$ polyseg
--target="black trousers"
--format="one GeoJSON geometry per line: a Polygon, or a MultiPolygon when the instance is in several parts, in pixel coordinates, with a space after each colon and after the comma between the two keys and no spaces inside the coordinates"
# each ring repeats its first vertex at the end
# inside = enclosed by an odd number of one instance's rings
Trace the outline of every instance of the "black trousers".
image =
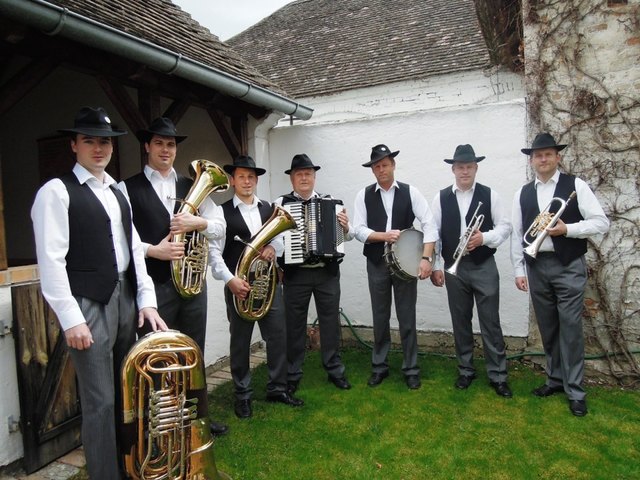
{"type": "Polygon", "coordinates": [[[334,378],[340,378],[344,376],[345,368],[340,357],[339,348],[341,334],[339,310],[340,298],[340,274],[337,264],[314,268],[300,267],[286,268],[283,288],[285,305],[287,329],[287,347],[288,381],[299,381],[303,375],[303,365],[305,356],[306,338],[306,329],[308,320],[309,305],[313,294],[315,302],[320,333],[321,353],[322,364],[328,375],[334,378]]]}

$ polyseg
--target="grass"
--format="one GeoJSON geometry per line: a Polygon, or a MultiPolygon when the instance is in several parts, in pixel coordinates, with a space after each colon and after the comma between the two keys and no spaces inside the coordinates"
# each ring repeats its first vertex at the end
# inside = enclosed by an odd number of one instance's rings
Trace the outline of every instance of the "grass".
{"type": "Polygon", "coordinates": [[[238,420],[233,413],[232,384],[220,386],[210,397],[211,416],[230,425],[231,433],[215,442],[216,466],[236,480],[274,479],[349,479],[628,479],[640,478],[640,398],[637,392],[603,387],[588,388],[589,415],[581,419],[571,415],[564,394],[542,399],[532,396],[530,391],[544,382],[544,375],[520,362],[510,362],[510,383],[515,397],[511,399],[502,399],[490,388],[481,363],[477,364],[479,377],[467,391],[459,391],[452,386],[456,376],[456,360],[430,356],[421,357],[423,387],[416,391],[407,390],[400,372],[401,358],[397,353],[390,356],[391,374],[379,387],[371,388],[365,384],[370,372],[368,350],[346,350],[343,357],[353,389],[341,392],[328,383],[317,353],[311,351],[305,364],[305,374],[298,394],[307,404],[299,410],[262,401],[267,369],[262,365],[254,373],[254,416],[248,420],[238,420]]]}
{"type": "Polygon", "coordinates": [[[582,418],[572,417],[564,394],[542,399],[532,396],[530,391],[544,381],[544,376],[524,363],[513,361],[509,363],[510,383],[515,396],[511,399],[499,398],[489,386],[482,362],[477,362],[478,378],[467,391],[455,390],[456,360],[432,356],[421,356],[422,388],[416,391],[407,390],[400,372],[401,355],[390,354],[391,375],[379,386],[371,389],[366,384],[370,371],[370,351],[351,349],[342,354],[353,389],[341,392],[327,381],[317,352],[309,352],[305,365],[305,374],[297,395],[305,400],[305,407],[295,408],[265,402],[266,367],[262,365],[254,371],[254,416],[247,420],[237,419],[233,412],[233,388],[230,382],[219,387],[209,396],[211,417],[230,425],[231,433],[216,440],[214,447],[217,468],[237,480],[268,480],[477,479],[640,479],[640,399],[638,392],[604,387],[587,388],[589,414],[582,418]]]}

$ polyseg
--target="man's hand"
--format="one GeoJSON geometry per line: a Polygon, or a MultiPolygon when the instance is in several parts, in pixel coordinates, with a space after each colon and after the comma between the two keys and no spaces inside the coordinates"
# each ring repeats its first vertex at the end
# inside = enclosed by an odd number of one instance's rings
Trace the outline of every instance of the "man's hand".
{"type": "Polygon", "coordinates": [[[386,232],[384,232],[384,241],[391,244],[395,243],[398,239],[400,235],[401,231],[399,230],[390,230],[386,232]]]}
{"type": "Polygon", "coordinates": [[[70,348],[74,348],[78,350],[82,350],[87,349],[94,343],[90,329],[86,323],[82,323],[68,329],[64,333],[67,344],[70,348]]]}
{"type": "Polygon", "coordinates": [[[528,290],[528,282],[527,277],[521,276],[519,276],[515,278],[515,284],[518,289],[522,291],[527,292],[528,290]]]}
{"type": "Polygon", "coordinates": [[[248,294],[250,290],[250,286],[248,282],[238,277],[234,277],[226,283],[228,287],[233,294],[239,299],[244,300],[248,294]]]}
{"type": "Polygon", "coordinates": [[[349,219],[347,213],[346,208],[344,208],[337,214],[337,218],[345,233],[347,233],[349,228],[349,219]]]}
{"type": "Polygon", "coordinates": [[[474,250],[474,249],[483,245],[483,234],[479,230],[475,230],[472,234],[467,245],[467,246],[466,250],[469,252],[474,250]]]}
{"type": "Polygon", "coordinates": [[[155,308],[151,307],[146,307],[139,310],[138,323],[138,328],[141,328],[144,324],[145,320],[147,320],[153,331],[167,331],[168,327],[164,321],[160,316],[155,308]]]}
{"type": "Polygon", "coordinates": [[[158,245],[150,245],[147,251],[147,257],[155,258],[161,260],[178,260],[182,258],[185,250],[184,243],[180,242],[172,242],[171,239],[172,235],[170,232],[158,245]]]}
{"type": "Polygon", "coordinates": [[[197,230],[203,230],[207,228],[207,221],[203,218],[186,212],[182,212],[177,214],[171,219],[170,230],[172,234],[188,233],[197,230]]]}
{"type": "Polygon", "coordinates": [[[425,259],[420,260],[419,269],[419,279],[422,280],[429,278],[432,272],[432,263],[425,259]]]}
{"type": "Polygon", "coordinates": [[[567,227],[565,223],[560,219],[558,219],[557,223],[552,227],[546,229],[549,235],[553,237],[566,235],[567,231],[567,227]]]}
{"type": "Polygon", "coordinates": [[[260,258],[266,261],[270,262],[275,260],[276,256],[274,247],[270,245],[265,245],[260,251],[259,259],[260,258]]]}
{"type": "Polygon", "coordinates": [[[437,270],[433,271],[430,277],[432,284],[437,287],[441,287],[444,286],[445,280],[444,272],[441,270],[437,270]]]}

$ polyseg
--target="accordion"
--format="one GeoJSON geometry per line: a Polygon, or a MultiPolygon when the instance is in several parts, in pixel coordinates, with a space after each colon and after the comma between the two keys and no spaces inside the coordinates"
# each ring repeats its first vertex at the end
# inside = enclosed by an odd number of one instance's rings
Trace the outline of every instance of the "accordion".
{"type": "Polygon", "coordinates": [[[309,200],[284,204],[283,208],[289,212],[296,221],[297,228],[289,230],[284,232],[285,251],[284,258],[284,264],[297,264],[318,262],[322,260],[338,259],[344,257],[344,231],[338,220],[337,215],[343,208],[343,201],[329,198],[316,197],[309,200]]]}

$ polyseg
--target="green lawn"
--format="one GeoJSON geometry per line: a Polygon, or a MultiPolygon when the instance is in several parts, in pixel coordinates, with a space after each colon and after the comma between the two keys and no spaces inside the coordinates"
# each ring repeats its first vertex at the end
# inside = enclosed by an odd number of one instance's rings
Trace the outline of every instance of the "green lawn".
{"type": "Polygon", "coordinates": [[[226,472],[236,480],[277,479],[486,479],[640,479],[640,398],[638,392],[599,387],[588,388],[589,415],[581,419],[571,415],[564,394],[543,399],[532,396],[531,390],[544,382],[544,375],[517,361],[509,362],[510,384],[515,396],[511,399],[499,398],[488,385],[483,365],[478,363],[479,377],[466,392],[455,389],[456,360],[430,356],[420,357],[423,387],[416,391],[407,390],[400,372],[401,356],[395,353],[390,356],[391,374],[379,387],[371,388],[365,384],[369,374],[369,351],[352,349],[342,354],[353,389],[341,392],[326,380],[317,352],[308,353],[304,375],[298,394],[307,404],[299,409],[264,402],[265,366],[258,367],[254,375],[254,416],[248,420],[239,420],[233,414],[232,384],[222,385],[210,396],[210,410],[214,419],[230,424],[231,434],[216,441],[215,448],[218,469],[226,472]]]}

